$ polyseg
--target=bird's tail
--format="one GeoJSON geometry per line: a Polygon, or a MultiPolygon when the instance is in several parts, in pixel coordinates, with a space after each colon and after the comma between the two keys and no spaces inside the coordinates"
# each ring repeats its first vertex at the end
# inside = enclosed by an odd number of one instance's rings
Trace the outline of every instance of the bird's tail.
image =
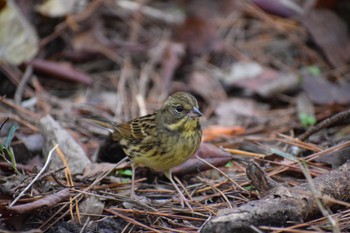
{"type": "Polygon", "coordinates": [[[117,124],[109,120],[108,119],[101,116],[91,116],[93,117],[83,118],[80,120],[91,123],[101,127],[105,128],[112,133],[113,133],[115,129],[117,126],[117,124]]]}

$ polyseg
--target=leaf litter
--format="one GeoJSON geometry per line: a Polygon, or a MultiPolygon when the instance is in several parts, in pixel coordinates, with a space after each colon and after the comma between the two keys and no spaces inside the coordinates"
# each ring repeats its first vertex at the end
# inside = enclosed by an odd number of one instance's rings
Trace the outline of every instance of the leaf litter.
{"type": "MultiPolygon", "coordinates": [[[[268,1],[198,1],[114,1],[95,0],[87,2],[81,0],[54,10],[55,0],[42,4],[30,2],[19,3],[9,0],[0,2],[0,15],[15,3],[20,10],[16,13],[23,25],[29,24],[26,36],[30,36],[28,44],[15,40],[11,33],[5,42],[0,41],[0,47],[17,48],[16,51],[7,50],[0,63],[0,122],[6,122],[0,130],[0,147],[15,152],[12,159],[7,151],[0,163],[0,230],[54,232],[199,232],[232,231],[239,221],[232,218],[232,213],[238,213],[253,205],[260,211],[266,211],[265,219],[258,219],[259,212],[252,211],[249,227],[241,225],[241,229],[273,232],[310,231],[349,231],[349,187],[343,178],[348,176],[348,158],[349,138],[346,132],[349,122],[349,70],[347,53],[349,36],[344,26],[347,22],[336,8],[322,8],[318,5],[279,5],[271,10],[268,1]],[[113,144],[106,131],[84,123],[79,119],[91,115],[101,115],[120,123],[157,110],[165,98],[174,91],[186,91],[196,95],[204,114],[202,121],[204,137],[198,152],[185,163],[174,169],[180,188],[191,204],[193,211],[187,208],[182,209],[174,189],[165,177],[144,167],[136,171],[137,194],[145,199],[139,203],[130,199],[131,180],[130,167],[122,151],[113,144]],[[276,210],[286,211],[282,202],[299,209],[301,196],[313,203],[313,208],[301,215],[294,210],[283,216],[271,214],[276,210]],[[14,121],[19,125],[18,130],[8,133],[14,121]],[[231,225],[221,222],[223,215],[229,220],[231,225]],[[327,24],[320,24],[319,18],[327,19],[327,24]],[[336,30],[334,34],[328,33],[331,28],[336,30]],[[258,204],[267,199],[265,206],[258,204]],[[52,150],[57,142],[59,149],[52,150]]],[[[10,25],[6,18],[0,16],[0,25],[10,25]]],[[[345,1],[338,1],[341,6],[349,4],[345,1]]]]}

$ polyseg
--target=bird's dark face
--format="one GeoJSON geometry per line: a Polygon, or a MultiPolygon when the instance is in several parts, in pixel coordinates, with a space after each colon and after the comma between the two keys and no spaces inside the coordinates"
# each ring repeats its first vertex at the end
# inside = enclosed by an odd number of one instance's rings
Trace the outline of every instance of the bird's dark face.
{"type": "Polygon", "coordinates": [[[176,92],[170,96],[165,102],[160,110],[162,113],[162,122],[168,126],[168,128],[176,129],[185,128],[189,128],[197,126],[198,122],[198,118],[203,115],[199,110],[198,103],[194,96],[188,93],[182,92],[176,92]]]}
{"type": "Polygon", "coordinates": [[[202,114],[199,110],[198,103],[194,96],[188,93],[182,92],[176,92],[169,97],[164,104],[163,107],[167,108],[169,113],[173,115],[176,119],[181,119],[185,117],[189,117],[193,119],[202,116],[202,114]]]}

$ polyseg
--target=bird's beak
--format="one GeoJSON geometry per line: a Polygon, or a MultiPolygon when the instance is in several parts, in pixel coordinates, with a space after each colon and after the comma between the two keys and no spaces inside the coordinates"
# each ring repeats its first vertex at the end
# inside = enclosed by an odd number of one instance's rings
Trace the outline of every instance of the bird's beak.
{"type": "Polygon", "coordinates": [[[199,117],[203,115],[199,110],[198,108],[194,107],[193,108],[187,115],[190,117],[194,118],[199,117]]]}

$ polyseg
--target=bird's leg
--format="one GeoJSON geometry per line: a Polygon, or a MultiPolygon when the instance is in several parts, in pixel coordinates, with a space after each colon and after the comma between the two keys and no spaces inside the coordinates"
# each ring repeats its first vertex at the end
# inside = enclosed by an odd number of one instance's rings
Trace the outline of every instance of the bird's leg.
{"type": "Polygon", "coordinates": [[[136,166],[132,161],[131,163],[132,173],[132,177],[131,192],[130,198],[133,200],[137,200],[138,202],[139,198],[136,194],[135,191],[135,174],[136,166]]]}
{"type": "Polygon", "coordinates": [[[136,195],[135,190],[135,177],[136,163],[135,165],[132,161],[131,163],[132,173],[132,178],[130,198],[133,202],[140,205],[144,207],[146,207],[154,211],[158,211],[147,204],[150,204],[150,200],[145,197],[136,195]]]}
{"type": "Polygon", "coordinates": [[[191,206],[186,198],[178,187],[176,183],[175,182],[172,177],[172,173],[171,170],[167,170],[169,171],[164,172],[164,175],[169,179],[176,190],[178,192],[182,208],[184,208],[184,204],[186,204],[186,205],[193,213],[193,210],[191,206]]]}

